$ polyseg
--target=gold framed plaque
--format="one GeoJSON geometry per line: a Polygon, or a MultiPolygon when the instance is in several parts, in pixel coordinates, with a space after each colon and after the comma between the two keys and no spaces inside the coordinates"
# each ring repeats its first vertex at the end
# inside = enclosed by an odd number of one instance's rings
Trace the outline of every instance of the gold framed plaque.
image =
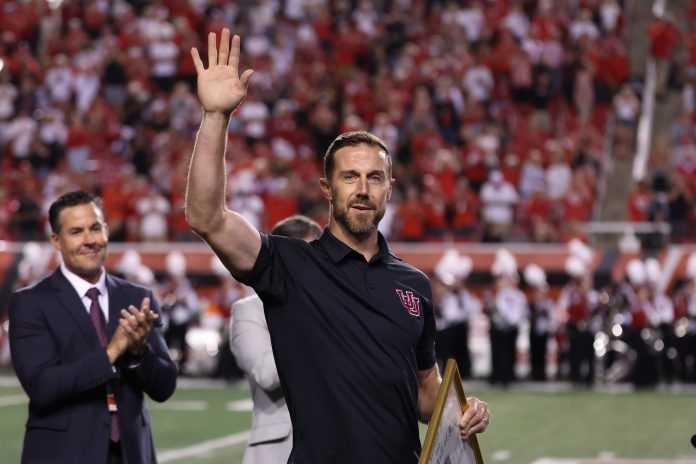
{"type": "Polygon", "coordinates": [[[472,434],[467,440],[462,440],[460,436],[459,421],[463,414],[468,408],[466,397],[455,359],[448,359],[442,382],[439,389],[433,414],[429,423],[421,455],[418,464],[484,464],[477,439],[476,434],[472,434]]]}

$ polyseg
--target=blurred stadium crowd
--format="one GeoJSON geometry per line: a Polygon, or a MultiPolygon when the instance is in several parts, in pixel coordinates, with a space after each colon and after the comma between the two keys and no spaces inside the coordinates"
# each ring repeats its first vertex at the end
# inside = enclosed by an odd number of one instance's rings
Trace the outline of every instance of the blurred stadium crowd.
{"type": "MultiPolygon", "coordinates": [[[[380,229],[393,240],[410,242],[439,241],[573,243],[587,239],[580,225],[593,218],[598,189],[613,158],[631,157],[641,105],[641,79],[632,75],[623,33],[625,8],[620,0],[508,0],[484,1],[364,0],[265,0],[261,1],[183,0],[136,1],[0,0],[0,240],[41,241],[46,239],[45,209],[61,193],[79,188],[98,192],[103,197],[112,242],[187,242],[195,239],[184,219],[183,200],[188,162],[201,114],[195,94],[195,71],[189,52],[191,46],[203,51],[207,34],[229,27],[242,37],[242,66],[255,69],[248,96],[230,126],[227,161],[229,206],[263,231],[290,214],[302,213],[325,225],[329,210],[317,184],[324,151],[338,132],[366,129],[383,138],[393,154],[396,191],[380,229]]],[[[503,252],[491,271],[493,283],[485,289],[468,292],[466,258],[449,254],[434,274],[440,354],[458,358],[463,375],[472,375],[470,354],[458,351],[476,343],[461,343],[482,319],[490,354],[492,383],[508,384],[517,377],[515,342],[523,329],[528,336],[530,379],[545,380],[552,376],[534,360],[549,358],[546,346],[555,346],[556,376],[586,385],[596,380],[594,354],[603,353],[601,373],[607,381],[631,379],[638,385],[677,380],[694,381],[696,314],[695,268],[675,294],[668,298],[654,286],[654,264],[634,264],[627,280],[596,290],[585,257],[566,263],[568,285],[559,293],[550,291],[542,268],[518,270],[513,258],[503,252]]],[[[658,99],[679,81],[685,93],[684,113],[667,138],[658,138],[651,157],[650,176],[636,185],[628,200],[627,219],[636,222],[670,222],[673,241],[695,241],[696,139],[693,85],[696,79],[696,1],[690,1],[690,29],[680,30],[669,16],[653,20],[649,35],[651,55],[658,61],[658,99]],[[685,61],[675,59],[680,46],[689,53],[685,61]]],[[[130,279],[158,287],[169,323],[168,342],[186,374],[210,374],[223,354],[230,304],[248,291],[228,278],[217,263],[214,290],[203,292],[187,278],[184,256],[173,252],[165,274],[157,278],[130,253],[117,270],[130,279]]],[[[27,264],[16,285],[30,283],[39,274],[27,264]]]]}
{"type": "Polygon", "coordinates": [[[591,219],[598,184],[611,151],[626,153],[640,108],[629,82],[629,64],[622,36],[622,7],[619,1],[347,1],[298,0],[249,2],[195,1],[2,1],[0,53],[5,66],[0,73],[0,145],[3,149],[0,218],[0,238],[22,240],[44,238],[41,210],[62,192],[77,186],[102,192],[114,241],[181,241],[193,238],[183,220],[182,201],[187,161],[201,114],[195,96],[195,72],[188,50],[202,45],[207,33],[229,26],[243,37],[243,64],[256,70],[250,92],[229,132],[229,192],[231,205],[261,229],[268,230],[277,220],[299,211],[325,224],[327,207],[315,185],[321,171],[320,160],[329,142],[341,131],[365,128],[385,139],[394,156],[398,191],[383,231],[398,240],[564,241],[579,235],[578,224],[591,219]],[[616,146],[606,140],[607,121],[617,115],[630,134],[616,146]]]}

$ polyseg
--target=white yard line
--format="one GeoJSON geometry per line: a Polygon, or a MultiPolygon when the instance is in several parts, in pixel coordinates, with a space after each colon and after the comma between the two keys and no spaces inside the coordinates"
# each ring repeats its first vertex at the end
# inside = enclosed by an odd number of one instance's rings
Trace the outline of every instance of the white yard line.
{"type": "Polygon", "coordinates": [[[201,455],[216,449],[235,445],[246,442],[250,434],[250,430],[220,438],[199,443],[191,446],[163,451],[158,454],[157,458],[160,463],[169,462],[201,455]]]}
{"type": "Polygon", "coordinates": [[[228,402],[225,407],[227,411],[236,412],[244,412],[253,410],[253,399],[243,399],[245,400],[240,400],[228,402]]]}
{"type": "Polygon", "coordinates": [[[208,402],[200,400],[171,400],[164,403],[151,403],[149,407],[152,409],[174,411],[203,411],[209,408],[208,402]]]}
{"type": "Polygon", "coordinates": [[[27,403],[28,399],[26,395],[21,394],[17,395],[12,395],[0,397],[0,407],[7,406],[11,406],[23,404],[27,403]]]}

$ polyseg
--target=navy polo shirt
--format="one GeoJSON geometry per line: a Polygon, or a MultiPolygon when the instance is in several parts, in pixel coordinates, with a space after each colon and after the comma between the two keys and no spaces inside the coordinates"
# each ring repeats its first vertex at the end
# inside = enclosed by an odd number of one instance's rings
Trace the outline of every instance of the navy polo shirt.
{"type": "Polygon", "coordinates": [[[243,282],[254,288],[263,301],[276,363],[293,424],[293,449],[290,462],[300,464],[355,463],[417,463],[421,449],[416,408],[418,389],[417,371],[432,368],[435,363],[434,339],[435,329],[430,282],[424,274],[395,256],[389,249],[383,236],[379,234],[379,251],[370,262],[332,235],[327,228],[319,239],[309,243],[297,239],[261,234],[262,246],[254,267],[243,282]]]}

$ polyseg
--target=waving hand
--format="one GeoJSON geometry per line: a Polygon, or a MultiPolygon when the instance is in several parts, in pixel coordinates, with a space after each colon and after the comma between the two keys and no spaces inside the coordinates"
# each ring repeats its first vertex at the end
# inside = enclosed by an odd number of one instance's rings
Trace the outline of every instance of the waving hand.
{"type": "Polygon", "coordinates": [[[240,37],[235,34],[230,41],[230,29],[222,29],[219,52],[217,49],[215,32],[208,35],[208,69],[205,68],[196,48],[192,48],[191,53],[197,71],[198,95],[204,110],[209,113],[221,113],[229,115],[237,108],[246,95],[248,83],[254,70],[248,69],[239,77],[240,37]]]}

